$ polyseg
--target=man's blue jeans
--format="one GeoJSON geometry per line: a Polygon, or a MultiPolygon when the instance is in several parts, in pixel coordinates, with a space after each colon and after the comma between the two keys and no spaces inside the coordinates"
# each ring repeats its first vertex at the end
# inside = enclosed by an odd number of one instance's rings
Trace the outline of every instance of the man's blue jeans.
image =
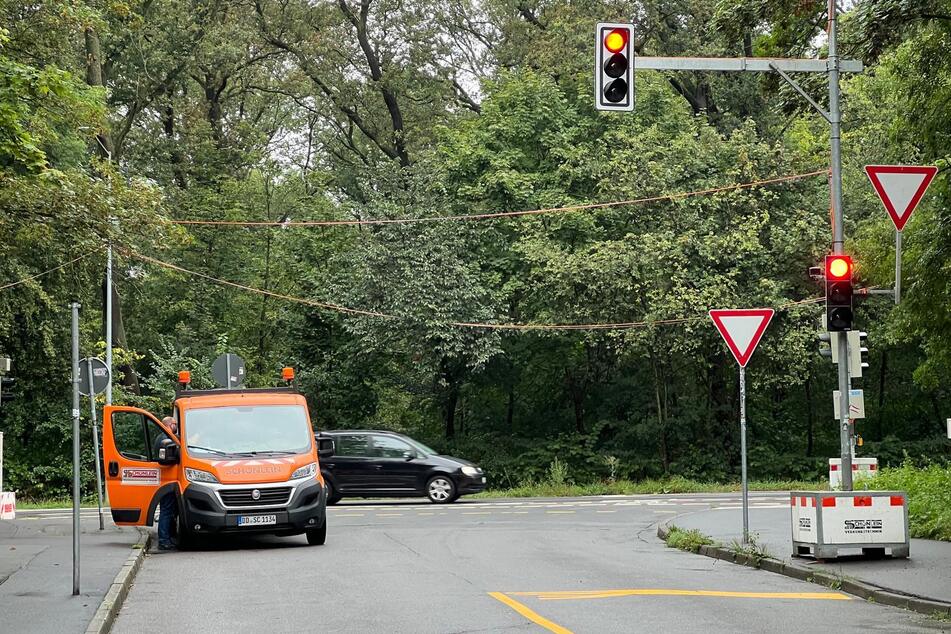
{"type": "Polygon", "coordinates": [[[172,530],[177,514],[177,501],[174,493],[168,493],[161,498],[160,503],[160,512],[158,526],[158,537],[160,546],[172,546],[171,536],[172,530]]]}

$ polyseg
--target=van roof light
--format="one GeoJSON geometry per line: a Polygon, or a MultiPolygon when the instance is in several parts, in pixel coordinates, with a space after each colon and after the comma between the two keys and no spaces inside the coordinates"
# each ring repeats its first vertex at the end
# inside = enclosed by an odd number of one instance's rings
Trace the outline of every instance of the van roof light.
{"type": "Polygon", "coordinates": [[[295,371],[293,367],[284,367],[282,370],[282,379],[288,382],[293,381],[295,377],[295,371]]]}
{"type": "Polygon", "coordinates": [[[191,379],[190,372],[191,371],[183,370],[178,372],[178,383],[182,385],[183,387],[188,385],[191,379]]]}

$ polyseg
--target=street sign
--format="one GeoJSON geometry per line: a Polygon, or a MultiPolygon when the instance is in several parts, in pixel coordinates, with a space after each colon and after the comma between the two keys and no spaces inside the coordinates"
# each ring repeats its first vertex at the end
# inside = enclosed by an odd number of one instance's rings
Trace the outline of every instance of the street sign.
{"type": "Polygon", "coordinates": [[[218,356],[213,363],[212,368],[213,377],[219,386],[227,388],[238,387],[243,385],[245,377],[245,362],[240,356],[232,353],[226,353],[218,356]]]}
{"type": "Polygon", "coordinates": [[[709,312],[710,316],[740,367],[745,368],[750,359],[774,313],[773,309],[714,309],[709,312]]]}
{"type": "Polygon", "coordinates": [[[79,390],[82,395],[87,396],[103,393],[107,388],[109,381],[109,369],[103,361],[97,358],[85,358],[80,360],[79,365],[79,390]],[[90,382],[90,373],[91,375],[91,385],[90,382]]]}
{"type": "Polygon", "coordinates": [[[868,165],[865,170],[872,184],[894,223],[897,231],[902,231],[905,225],[931,183],[938,170],[936,166],[872,165],[868,165]]]}
{"type": "MultiPolygon", "coordinates": [[[[866,417],[865,413],[864,392],[860,389],[849,390],[849,419],[863,419],[866,417]]],[[[840,391],[836,390],[833,392],[834,400],[834,416],[836,420],[840,420],[840,409],[841,395],[840,391]]]]}

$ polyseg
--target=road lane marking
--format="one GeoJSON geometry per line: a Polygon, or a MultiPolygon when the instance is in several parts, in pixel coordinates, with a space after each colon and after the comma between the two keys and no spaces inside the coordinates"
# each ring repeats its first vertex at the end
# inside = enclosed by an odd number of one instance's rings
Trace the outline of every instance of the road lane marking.
{"type": "Polygon", "coordinates": [[[401,516],[404,514],[402,513],[377,513],[377,517],[388,517],[401,516]]]}
{"type": "Polygon", "coordinates": [[[363,517],[366,515],[363,513],[335,513],[334,516],[337,517],[363,517]]]}
{"type": "Polygon", "coordinates": [[[529,620],[555,634],[573,634],[573,632],[543,617],[523,604],[500,592],[489,592],[490,596],[511,608],[521,615],[529,620]]]}
{"type": "Polygon", "coordinates": [[[529,514],[529,511],[501,511],[501,514],[529,514]]]}
{"type": "Polygon", "coordinates": [[[547,509],[546,514],[573,514],[577,512],[574,510],[548,510],[547,509]]]}
{"type": "Polygon", "coordinates": [[[433,512],[418,512],[417,515],[420,516],[432,516],[436,514],[433,512]]]}
{"type": "Polygon", "coordinates": [[[653,513],[658,514],[674,514],[678,513],[678,511],[668,510],[654,510],[653,513]]]}
{"type": "Polygon", "coordinates": [[[596,513],[615,513],[618,511],[616,510],[596,510],[596,513]]]}
{"type": "Polygon", "coordinates": [[[488,515],[493,513],[490,511],[481,511],[479,512],[462,512],[463,515],[488,515]]]}
{"type": "Polygon", "coordinates": [[[635,589],[545,592],[511,592],[510,595],[533,597],[543,601],[552,600],[576,600],[599,599],[632,596],[694,596],[728,598],[781,599],[810,600],[828,600],[847,601],[852,599],[846,594],[835,592],[752,592],[674,589],[647,589],[635,589]]]}

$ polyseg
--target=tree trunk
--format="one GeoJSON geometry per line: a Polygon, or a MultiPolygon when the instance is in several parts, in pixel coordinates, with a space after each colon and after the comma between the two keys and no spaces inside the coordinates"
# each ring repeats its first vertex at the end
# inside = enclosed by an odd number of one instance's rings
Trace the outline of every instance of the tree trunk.
{"type": "MultiPolygon", "coordinates": [[[[101,44],[97,32],[91,27],[86,27],[85,32],[86,74],[87,85],[105,88],[102,66],[102,55],[101,44]]],[[[97,141],[95,150],[101,157],[111,161],[114,150],[113,143],[111,136],[106,130],[96,135],[97,141]]]]}
{"type": "Polygon", "coordinates": [[[506,429],[509,434],[513,433],[514,408],[515,400],[515,391],[514,386],[509,386],[506,419],[506,429]]]}
{"type": "MultiPolygon", "coordinates": [[[[112,289],[112,323],[113,345],[118,348],[123,349],[128,349],[121,308],[121,301],[114,283],[112,289]]],[[[136,371],[130,364],[125,364],[118,367],[123,376],[121,384],[130,389],[135,395],[140,395],[141,391],[136,371]]],[[[103,323],[105,324],[106,317],[104,308],[106,303],[103,301],[103,323]]],[[[103,283],[103,297],[105,297],[105,283],[103,283]]]]}
{"type": "Polygon", "coordinates": [[[650,357],[655,387],[655,400],[659,429],[659,450],[664,473],[669,473],[669,455],[666,431],[666,416],[665,405],[666,397],[662,396],[662,390],[661,373],[655,357],[652,353],[650,357]]]}
{"type": "Polygon", "coordinates": [[[812,457],[814,448],[814,424],[813,403],[811,389],[811,377],[808,376],[804,384],[807,413],[807,440],[806,457],[812,457]]]}

